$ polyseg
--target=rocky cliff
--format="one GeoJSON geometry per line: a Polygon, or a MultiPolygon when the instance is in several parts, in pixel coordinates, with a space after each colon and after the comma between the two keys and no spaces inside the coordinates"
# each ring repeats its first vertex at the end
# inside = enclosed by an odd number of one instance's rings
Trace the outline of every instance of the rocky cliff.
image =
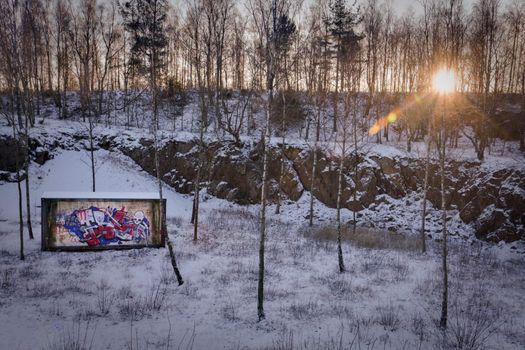
{"type": "MultiPolygon", "coordinates": [[[[449,161],[447,165],[447,207],[458,213],[461,220],[472,227],[477,238],[491,242],[525,240],[525,173],[518,169],[503,169],[491,170],[475,162],[449,161]]],[[[371,154],[360,153],[356,156],[348,157],[344,164],[342,202],[344,207],[356,211],[374,207],[387,196],[397,200],[420,192],[423,186],[425,164],[422,160],[399,155],[371,154]]],[[[204,158],[202,183],[210,194],[241,204],[250,204],[259,202],[262,170],[262,146],[256,143],[239,146],[232,142],[207,142],[204,158]]],[[[297,201],[305,191],[310,191],[313,157],[313,151],[297,146],[285,146],[284,177],[279,190],[280,158],[280,145],[270,147],[269,186],[269,201],[276,201],[280,192],[284,200],[297,201]]],[[[160,151],[161,173],[165,182],[180,193],[192,193],[199,156],[197,141],[190,139],[182,141],[164,137],[160,151]]],[[[96,139],[97,147],[110,150],[119,150],[132,159],[150,174],[155,175],[153,143],[147,136],[132,141],[124,135],[104,134],[96,139]]],[[[313,196],[329,207],[336,207],[337,179],[339,163],[337,157],[322,151],[318,151],[318,168],[313,196]]],[[[33,137],[30,146],[32,157],[39,163],[46,162],[54,148],[86,148],[85,135],[78,134],[51,142],[49,138],[33,137]]],[[[441,207],[440,181],[438,164],[432,163],[430,169],[428,199],[436,209],[441,207]]],[[[0,138],[2,153],[1,171],[13,171],[14,161],[10,149],[14,144],[8,137],[0,138]]]]}

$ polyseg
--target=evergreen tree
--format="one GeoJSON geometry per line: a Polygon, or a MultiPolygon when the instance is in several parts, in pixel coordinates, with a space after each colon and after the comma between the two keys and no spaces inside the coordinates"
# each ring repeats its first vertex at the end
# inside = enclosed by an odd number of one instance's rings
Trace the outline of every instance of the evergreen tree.
{"type": "Polygon", "coordinates": [[[333,129],[334,133],[337,129],[338,97],[340,83],[344,82],[344,69],[341,69],[343,60],[348,61],[353,60],[357,55],[359,48],[359,41],[363,37],[355,32],[355,28],[361,21],[360,11],[359,7],[355,8],[355,3],[348,7],[345,0],[335,0],[329,2],[329,14],[324,20],[330,34],[329,43],[333,48],[333,54],[335,54],[336,64],[335,75],[335,95],[334,108],[333,129]]]}
{"type": "MultiPolygon", "coordinates": [[[[137,67],[148,75],[152,99],[152,118],[154,142],[154,153],[156,173],[158,182],[160,203],[160,213],[161,223],[165,223],[164,212],[163,192],[160,168],[158,133],[158,96],[157,85],[161,70],[161,58],[165,53],[165,49],[167,45],[167,41],[165,24],[167,16],[168,5],[166,0],[132,0],[126,2],[120,6],[122,16],[124,20],[124,26],[129,33],[133,36],[133,42],[131,48],[132,57],[130,64],[136,65],[137,67]]],[[[171,241],[167,232],[164,224],[163,228],[171,259],[172,266],[176,275],[179,285],[184,283],[181,275],[178,269],[171,241]]]]}
{"type": "Polygon", "coordinates": [[[132,36],[132,41],[131,50],[132,58],[129,63],[135,65],[144,72],[147,72],[150,76],[150,84],[156,84],[161,68],[161,59],[165,52],[168,41],[166,35],[166,24],[168,5],[167,0],[130,0],[119,6],[124,20],[124,27],[132,36]]]}

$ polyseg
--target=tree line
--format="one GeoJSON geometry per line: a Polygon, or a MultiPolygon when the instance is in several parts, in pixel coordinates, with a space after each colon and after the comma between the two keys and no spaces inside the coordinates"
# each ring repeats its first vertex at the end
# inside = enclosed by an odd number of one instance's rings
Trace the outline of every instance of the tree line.
{"type": "MultiPolygon", "coordinates": [[[[133,3],[152,2],[165,9],[166,18],[159,25],[165,34],[159,58],[160,69],[159,84],[163,87],[195,88],[201,85],[212,90],[235,89],[266,90],[266,72],[268,68],[264,45],[265,28],[264,9],[271,1],[253,0],[189,0],[173,5],[165,0],[146,1],[130,0],[8,0],[1,3],[0,12],[5,20],[0,27],[2,50],[1,54],[2,72],[1,86],[4,91],[15,89],[17,94],[33,94],[31,104],[36,104],[41,95],[52,94],[63,113],[67,114],[67,91],[79,91],[85,109],[88,100],[101,91],[118,90],[149,85],[140,70],[132,42],[140,28],[126,31],[124,15],[134,17],[133,3]]],[[[409,93],[428,89],[431,74],[445,59],[458,69],[461,90],[477,93],[508,93],[523,94],[525,90],[525,11],[522,1],[478,0],[468,9],[461,0],[422,0],[414,5],[414,9],[400,14],[387,2],[368,0],[353,5],[341,0],[318,0],[311,2],[288,0],[289,15],[278,19],[282,30],[294,30],[280,45],[286,47],[276,60],[279,70],[287,73],[277,82],[278,88],[306,91],[315,91],[315,74],[322,74],[322,88],[327,91],[340,92],[346,68],[343,56],[350,50],[363,67],[363,75],[358,83],[359,91],[369,91],[371,103],[377,94],[388,92],[409,93]],[[347,30],[353,26],[352,36],[347,30]]],[[[92,108],[101,113],[103,109],[100,99],[92,108]]]]}

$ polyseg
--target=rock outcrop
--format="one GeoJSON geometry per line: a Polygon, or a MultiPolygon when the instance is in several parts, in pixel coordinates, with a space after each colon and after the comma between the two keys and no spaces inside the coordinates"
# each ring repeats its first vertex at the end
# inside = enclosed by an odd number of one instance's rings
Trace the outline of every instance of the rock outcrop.
{"type": "MultiPolygon", "coordinates": [[[[500,170],[491,172],[483,169],[479,163],[450,161],[447,166],[447,209],[458,209],[461,220],[473,226],[477,238],[494,242],[505,241],[510,242],[525,238],[525,174],[518,170],[500,170]]],[[[396,199],[404,198],[409,192],[420,191],[423,186],[425,164],[422,160],[399,157],[361,154],[357,157],[350,157],[344,162],[342,204],[350,210],[359,211],[377,202],[380,195],[387,195],[396,199]]],[[[202,185],[207,187],[210,194],[241,204],[257,203],[260,197],[262,152],[260,145],[247,146],[240,148],[230,142],[208,144],[203,167],[205,174],[202,185]]],[[[161,157],[165,181],[179,191],[189,194],[193,189],[192,181],[195,177],[198,161],[198,149],[195,142],[184,142],[170,141],[162,148],[161,157]]],[[[296,201],[305,190],[310,192],[313,160],[313,151],[291,146],[286,146],[284,176],[280,188],[286,199],[296,201]]],[[[336,158],[319,151],[315,186],[313,193],[317,199],[332,208],[336,206],[339,164],[336,158]]],[[[269,176],[269,201],[276,201],[279,190],[280,158],[280,146],[270,149],[269,176]]],[[[437,164],[430,164],[428,199],[436,209],[441,207],[441,198],[439,168],[437,164]]],[[[123,151],[149,172],[154,174],[151,145],[123,151]]]]}
{"type": "MultiPolygon", "coordinates": [[[[447,167],[447,208],[457,210],[462,221],[473,227],[477,238],[494,242],[505,241],[509,242],[525,238],[525,173],[517,169],[486,170],[480,163],[449,161],[447,167]]],[[[354,211],[375,207],[386,195],[397,200],[423,188],[425,163],[421,160],[406,157],[375,154],[360,154],[349,158],[344,162],[342,203],[344,207],[354,211]]],[[[241,147],[232,142],[208,142],[202,160],[202,184],[210,194],[241,204],[259,203],[262,171],[262,148],[260,143],[246,144],[241,147]]],[[[310,192],[313,160],[312,150],[286,145],[282,180],[279,184],[281,169],[281,148],[277,144],[269,151],[269,201],[276,201],[280,192],[282,198],[293,201],[298,200],[305,190],[310,192]]],[[[199,148],[196,140],[182,140],[162,139],[160,152],[161,174],[166,183],[181,193],[191,193],[194,188],[194,181],[199,163],[199,148]]],[[[131,140],[122,135],[106,135],[97,138],[97,147],[111,150],[118,149],[152,175],[156,174],[152,139],[144,138],[131,140]]],[[[329,207],[336,207],[339,164],[337,158],[319,150],[314,193],[315,197],[329,207]]],[[[33,159],[41,164],[51,157],[51,150],[56,147],[76,148],[83,136],[76,135],[73,142],[43,144],[37,140],[31,140],[30,147],[33,159]]],[[[428,199],[436,209],[441,207],[440,179],[438,164],[430,164],[428,199]]],[[[2,156],[0,164],[0,170],[13,172],[14,166],[11,155],[14,145],[8,137],[0,139],[2,156]]]]}

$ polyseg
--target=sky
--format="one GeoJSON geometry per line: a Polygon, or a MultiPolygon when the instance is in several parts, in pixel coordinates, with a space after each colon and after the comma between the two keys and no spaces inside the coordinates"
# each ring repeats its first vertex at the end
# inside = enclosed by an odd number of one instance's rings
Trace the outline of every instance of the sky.
{"type": "MultiPolygon", "coordinates": [[[[419,13],[421,10],[421,6],[418,0],[391,0],[393,9],[399,14],[403,14],[406,10],[407,11],[411,6],[415,13],[419,13]]],[[[470,9],[472,5],[477,0],[463,0],[463,4],[466,9],[470,9]]],[[[501,2],[502,8],[504,8],[514,0],[500,0],[501,2]]],[[[523,1],[525,0],[520,0],[523,1]]]]}
{"type": "MultiPolygon", "coordinates": [[[[401,15],[411,8],[416,15],[422,12],[422,8],[420,4],[420,0],[390,0],[392,3],[392,7],[397,14],[401,15]]],[[[477,0],[463,0],[463,5],[468,11],[477,0]]],[[[174,5],[181,6],[181,5],[185,7],[189,0],[169,0],[174,5]]],[[[525,1],[525,0],[500,0],[501,4],[501,8],[504,9],[510,4],[515,1],[525,1]]],[[[314,0],[303,0],[303,9],[306,9],[314,0]]],[[[239,4],[244,4],[246,0],[237,0],[239,4]]],[[[358,3],[362,4],[367,0],[357,0],[358,3]]],[[[389,0],[379,0],[379,3],[382,3],[389,0]]],[[[348,3],[353,3],[353,0],[347,0],[348,3]]],[[[242,5],[241,8],[245,8],[242,5]]]]}

